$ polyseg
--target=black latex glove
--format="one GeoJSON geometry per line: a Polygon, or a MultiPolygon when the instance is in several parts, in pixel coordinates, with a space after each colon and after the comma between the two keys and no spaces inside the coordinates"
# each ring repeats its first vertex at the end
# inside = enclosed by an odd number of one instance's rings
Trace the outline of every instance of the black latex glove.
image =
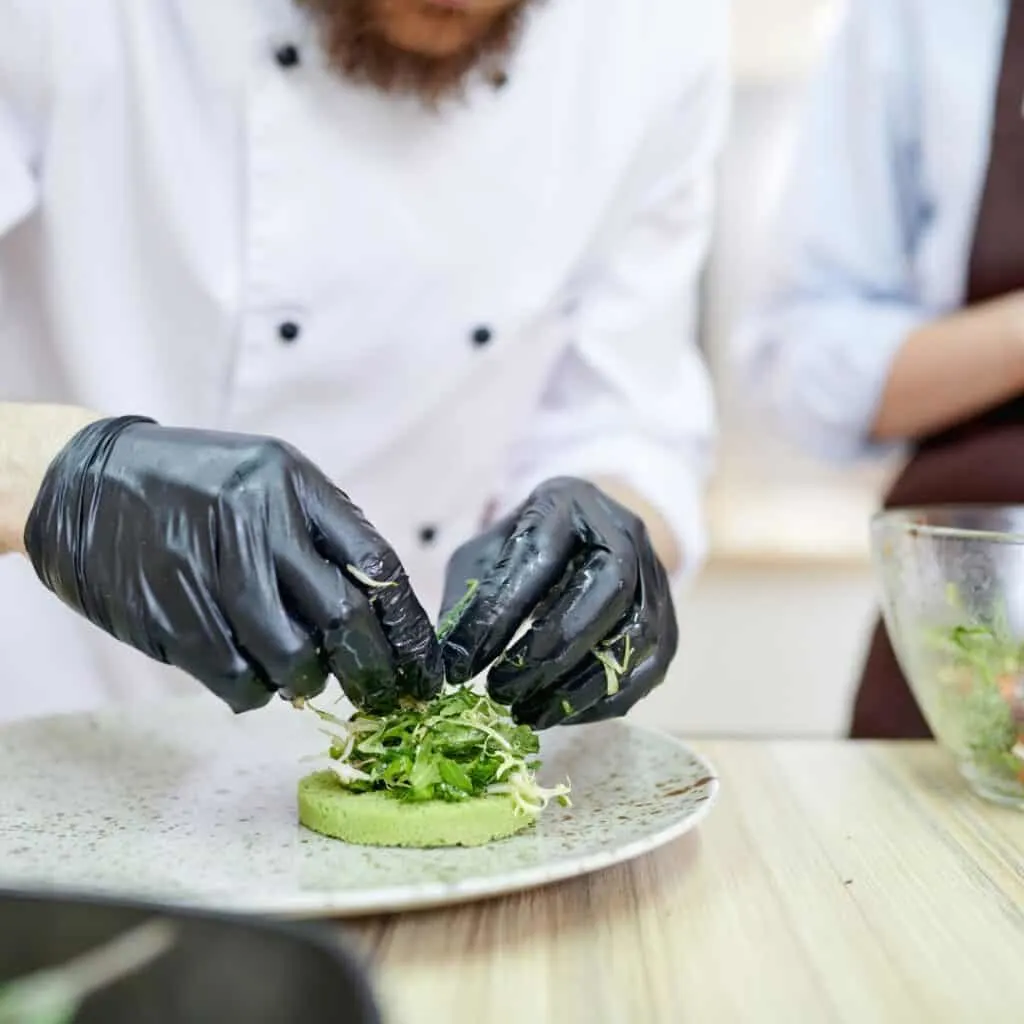
{"type": "Polygon", "coordinates": [[[495,700],[510,705],[516,720],[542,729],[557,724],[574,724],[621,716],[662,681],[678,645],[678,630],[666,572],[653,550],[642,521],[590,483],[563,477],[543,483],[517,511],[459,549],[449,563],[441,620],[465,598],[472,580],[480,582],[444,641],[444,656],[449,682],[462,683],[478,674],[498,658],[488,674],[488,690],[495,700]],[[516,632],[533,616],[530,631],[508,649],[516,632]],[[622,666],[622,672],[599,660],[594,651],[622,666]]]}
{"type": "Polygon", "coordinates": [[[433,627],[413,594],[399,559],[353,504],[308,460],[283,442],[260,437],[161,427],[146,419],[133,417],[97,422],[76,435],[50,466],[24,532],[27,551],[40,580],[67,604],[104,630],[155,659],[191,673],[237,712],[264,706],[275,691],[287,698],[316,696],[332,672],[355,704],[381,711],[393,707],[402,693],[430,697],[440,690],[443,668],[433,627]]]}

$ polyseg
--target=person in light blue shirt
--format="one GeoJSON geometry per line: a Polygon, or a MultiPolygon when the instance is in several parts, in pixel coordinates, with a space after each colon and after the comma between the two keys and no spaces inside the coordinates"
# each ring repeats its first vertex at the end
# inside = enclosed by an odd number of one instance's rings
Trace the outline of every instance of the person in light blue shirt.
{"type": "MultiPolygon", "coordinates": [[[[1010,0],[848,0],[811,92],[779,220],[764,290],[738,338],[737,352],[752,399],[804,450],[838,463],[903,450],[910,460],[885,501],[889,507],[957,502],[1024,502],[1024,4],[1010,0]]],[[[879,625],[866,666],[851,727],[853,736],[929,736],[879,625]]]]}

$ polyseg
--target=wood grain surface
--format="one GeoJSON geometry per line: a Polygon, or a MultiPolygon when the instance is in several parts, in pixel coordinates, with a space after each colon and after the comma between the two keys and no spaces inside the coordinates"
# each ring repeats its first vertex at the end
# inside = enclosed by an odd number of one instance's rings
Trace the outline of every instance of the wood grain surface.
{"type": "Polygon", "coordinates": [[[623,1022],[924,1022],[1024,1021],[1024,814],[982,803],[965,789],[945,755],[931,744],[769,743],[695,743],[718,766],[723,782],[721,802],[697,834],[621,868],[513,897],[454,909],[346,923],[347,935],[370,954],[389,1024],[615,1024],[623,1022]]]}

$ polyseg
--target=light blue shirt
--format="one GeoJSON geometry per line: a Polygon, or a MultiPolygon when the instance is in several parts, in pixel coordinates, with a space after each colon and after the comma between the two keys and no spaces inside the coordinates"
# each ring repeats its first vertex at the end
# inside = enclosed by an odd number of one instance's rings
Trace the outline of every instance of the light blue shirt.
{"type": "Polygon", "coordinates": [[[736,338],[736,354],[752,399],[762,405],[789,438],[811,453],[838,462],[881,452],[868,439],[894,355],[915,326],[962,306],[975,221],[987,170],[994,103],[1009,0],[849,0],[813,84],[770,252],[772,262],[756,307],[736,338]]]}

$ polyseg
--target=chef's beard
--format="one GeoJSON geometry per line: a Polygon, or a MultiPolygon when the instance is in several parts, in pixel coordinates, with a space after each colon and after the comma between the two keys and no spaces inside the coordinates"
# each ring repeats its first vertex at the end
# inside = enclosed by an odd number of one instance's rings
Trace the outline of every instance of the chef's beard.
{"type": "MultiPolygon", "coordinates": [[[[385,92],[416,95],[432,106],[445,97],[460,93],[474,70],[498,62],[514,48],[528,10],[537,0],[517,0],[509,6],[498,9],[485,24],[459,47],[441,56],[401,48],[389,39],[385,28],[387,0],[297,0],[298,4],[310,11],[320,26],[325,51],[330,65],[347,78],[369,84],[385,92]]],[[[462,10],[437,7],[430,10],[429,17],[437,26],[439,34],[445,31],[445,20],[466,17],[462,10]]]]}

